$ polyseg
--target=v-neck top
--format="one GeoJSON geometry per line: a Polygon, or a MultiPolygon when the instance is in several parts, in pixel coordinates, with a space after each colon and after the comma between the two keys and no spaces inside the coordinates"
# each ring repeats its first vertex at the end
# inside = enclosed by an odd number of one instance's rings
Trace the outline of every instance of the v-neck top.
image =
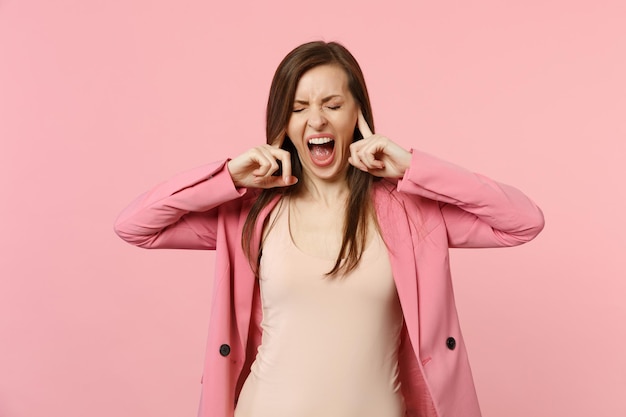
{"type": "Polygon", "coordinates": [[[405,412],[398,371],[398,349],[403,317],[385,244],[377,233],[367,246],[357,267],[348,274],[334,277],[324,276],[334,265],[335,259],[325,259],[307,254],[295,245],[290,234],[287,204],[278,204],[272,226],[263,244],[263,254],[260,261],[260,290],[263,315],[261,326],[263,332],[262,341],[248,377],[241,391],[234,417],[403,417],[405,412]]]}

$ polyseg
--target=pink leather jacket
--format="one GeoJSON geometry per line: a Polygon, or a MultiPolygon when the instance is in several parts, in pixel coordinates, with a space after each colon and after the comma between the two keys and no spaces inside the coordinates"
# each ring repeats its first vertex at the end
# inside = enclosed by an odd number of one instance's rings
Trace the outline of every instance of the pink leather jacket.
{"type": "MultiPolygon", "coordinates": [[[[408,417],[480,417],[480,411],[454,301],[448,255],[448,247],[492,247],[513,246],[530,241],[542,230],[544,223],[542,212],[531,200],[518,190],[413,149],[411,167],[397,184],[384,180],[375,183],[372,196],[382,234],[387,245],[405,322],[399,356],[400,374],[408,417]]],[[[236,189],[225,166],[226,161],[221,161],[181,174],[140,196],[120,214],[115,226],[116,233],[125,241],[144,248],[180,248],[217,250],[209,330],[203,376],[202,398],[199,417],[232,417],[239,392],[248,374],[261,339],[261,310],[258,285],[241,248],[242,226],[259,190],[236,189]]],[[[263,222],[277,201],[278,197],[260,214],[252,246],[258,248],[263,222]]]]}

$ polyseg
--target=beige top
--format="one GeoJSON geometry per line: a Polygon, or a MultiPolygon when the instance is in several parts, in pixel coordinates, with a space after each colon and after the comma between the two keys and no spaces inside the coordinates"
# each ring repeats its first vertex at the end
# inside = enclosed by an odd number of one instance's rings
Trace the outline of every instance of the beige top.
{"type": "Polygon", "coordinates": [[[368,245],[357,268],[345,277],[325,277],[324,274],[332,269],[335,260],[317,258],[302,252],[293,242],[289,231],[288,204],[281,204],[273,228],[264,242],[260,268],[260,287],[263,310],[262,331],[262,342],[248,378],[243,386],[235,412],[235,417],[404,417],[404,406],[398,374],[398,347],[403,318],[385,245],[378,234],[368,245]]]}

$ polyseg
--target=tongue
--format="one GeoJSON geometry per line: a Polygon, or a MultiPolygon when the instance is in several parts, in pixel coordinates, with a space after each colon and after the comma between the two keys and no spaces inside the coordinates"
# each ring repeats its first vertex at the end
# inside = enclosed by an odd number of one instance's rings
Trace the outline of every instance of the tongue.
{"type": "Polygon", "coordinates": [[[311,145],[310,150],[311,156],[314,161],[324,161],[328,159],[331,155],[333,150],[333,146],[331,142],[327,144],[319,145],[311,145]]]}

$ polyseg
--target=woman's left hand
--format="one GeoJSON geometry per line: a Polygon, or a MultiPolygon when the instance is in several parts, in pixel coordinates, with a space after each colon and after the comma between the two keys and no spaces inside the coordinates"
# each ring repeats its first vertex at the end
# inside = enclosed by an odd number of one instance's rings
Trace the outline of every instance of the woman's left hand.
{"type": "Polygon", "coordinates": [[[355,142],[350,145],[350,152],[349,163],[357,168],[376,176],[390,178],[402,178],[406,170],[410,165],[412,156],[410,152],[401,147],[386,137],[378,134],[373,134],[361,111],[359,111],[358,120],[358,127],[363,136],[363,139],[355,142]]]}

